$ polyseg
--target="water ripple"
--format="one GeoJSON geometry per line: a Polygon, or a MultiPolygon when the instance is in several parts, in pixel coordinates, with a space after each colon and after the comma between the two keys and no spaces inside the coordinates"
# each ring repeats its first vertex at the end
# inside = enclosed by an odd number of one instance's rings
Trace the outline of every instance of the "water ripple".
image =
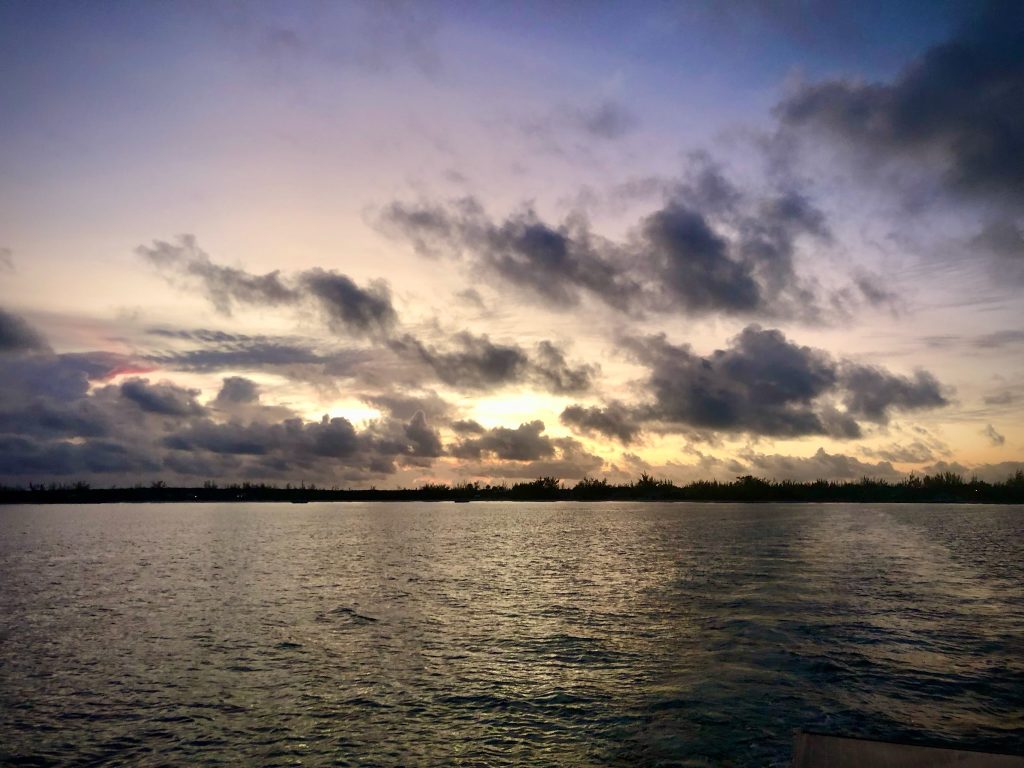
{"type": "Polygon", "coordinates": [[[955,742],[999,751],[1024,752],[1024,510],[1019,507],[677,504],[283,505],[264,504],[4,508],[0,514],[0,765],[471,765],[786,766],[795,728],[886,738],[955,742]]]}

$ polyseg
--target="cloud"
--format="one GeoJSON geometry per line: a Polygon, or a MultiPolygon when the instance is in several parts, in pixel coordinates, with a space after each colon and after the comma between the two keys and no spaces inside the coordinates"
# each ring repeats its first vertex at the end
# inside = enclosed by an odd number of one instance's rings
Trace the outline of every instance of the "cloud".
{"type": "Polygon", "coordinates": [[[320,421],[306,422],[299,418],[289,418],[276,423],[218,422],[208,418],[196,419],[186,427],[163,436],[162,445],[174,451],[192,454],[210,454],[260,458],[264,462],[273,461],[277,468],[272,474],[287,477],[287,472],[307,472],[314,467],[322,476],[346,468],[377,475],[395,473],[395,459],[428,459],[442,455],[443,451],[438,433],[428,425],[422,412],[418,412],[408,423],[386,420],[374,421],[361,432],[346,418],[324,416],[320,421]]]}
{"type": "Polygon", "coordinates": [[[813,285],[797,276],[794,261],[799,240],[807,236],[825,242],[830,236],[824,216],[803,194],[785,189],[760,197],[742,195],[709,161],[698,160],[689,177],[670,188],[671,200],[638,222],[630,236],[618,244],[594,234],[585,216],[573,213],[558,225],[547,223],[530,207],[495,222],[474,198],[465,198],[446,205],[390,203],[379,216],[383,231],[409,239],[418,253],[432,258],[445,257],[467,260],[475,272],[487,279],[497,279],[530,299],[562,312],[574,308],[586,297],[629,315],[676,312],[692,315],[713,313],[808,318],[820,315],[813,285]]]}
{"type": "Polygon", "coordinates": [[[254,340],[221,344],[213,348],[203,348],[146,355],[144,359],[170,369],[184,371],[213,371],[231,369],[256,370],[300,365],[323,364],[333,359],[303,345],[273,341],[254,340]]]}
{"type": "Polygon", "coordinates": [[[566,309],[578,305],[583,294],[587,293],[614,307],[625,310],[631,305],[641,288],[620,265],[601,252],[603,246],[589,231],[586,221],[579,217],[571,217],[558,226],[548,225],[529,208],[498,223],[493,222],[475,199],[468,198],[443,206],[430,204],[414,206],[393,202],[381,214],[381,223],[386,231],[409,238],[420,255],[456,257],[467,252],[477,269],[551,306],[566,309]]]}
{"type": "Polygon", "coordinates": [[[68,476],[81,477],[97,474],[122,473],[146,473],[158,470],[159,464],[150,457],[113,440],[89,440],[79,443],[60,441],[41,441],[22,436],[0,435],[0,477],[64,477],[68,476]]]}
{"type": "Polygon", "coordinates": [[[452,411],[452,405],[432,391],[427,391],[420,394],[411,394],[399,392],[390,392],[375,394],[365,394],[360,397],[363,401],[385,412],[394,418],[403,419],[411,419],[417,412],[421,412],[430,420],[446,420],[452,411]]]}
{"type": "Polygon", "coordinates": [[[894,409],[906,411],[936,408],[949,404],[942,391],[942,386],[931,373],[921,370],[916,371],[912,378],[892,374],[880,368],[854,364],[843,364],[840,375],[841,385],[845,390],[843,401],[849,414],[878,423],[887,423],[890,411],[894,409]]]}
{"type": "Polygon", "coordinates": [[[636,116],[625,108],[621,103],[610,100],[604,100],[597,104],[572,110],[571,115],[572,121],[586,134],[600,139],[611,140],[622,138],[633,130],[638,122],[636,116]]]}
{"type": "Polygon", "coordinates": [[[0,247],[0,273],[5,272],[13,272],[14,268],[13,253],[11,249],[6,247],[0,247]]]}
{"type": "Polygon", "coordinates": [[[813,127],[878,154],[896,156],[914,153],[924,162],[937,162],[948,187],[968,195],[1007,195],[1024,199],[1024,6],[1014,2],[988,3],[971,25],[949,40],[928,50],[890,83],[867,83],[848,80],[830,80],[802,86],[778,106],[778,113],[788,125],[813,127]]]}
{"type": "Polygon", "coordinates": [[[199,390],[181,388],[169,382],[162,382],[151,385],[147,379],[134,378],[122,382],[120,389],[121,395],[134,403],[145,412],[166,416],[182,417],[202,414],[204,410],[196,401],[199,390]]]}
{"type": "Polygon", "coordinates": [[[458,434],[482,434],[486,431],[484,427],[474,420],[455,420],[450,425],[451,429],[458,434]]]}
{"type": "Polygon", "coordinates": [[[55,401],[66,402],[81,398],[89,391],[90,383],[106,380],[117,374],[139,369],[133,359],[116,353],[98,352],[89,353],[33,354],[11,355],[0,366],[0,402],[20,403],[34,397],[51,398],[55,401]]]}
{"type": "Polygon", "coordinates": [[[256,403],[260,399],[259,386],[253,381],[244,377],[234,376],[224,379],[220,390],[213,403],[218,406],[256,403]]]}
{"type": "Polygon", "coordinates": [[[1024,330],[1016,329],[1007,329],[975,337],[973,341],[974,346],[978,348],[989,349],[1001,349],[1008,346],[1024,344],[1024,330]]]}
{"type": "Polygon", "coordinates": [[[0,353],[34,351],[49,351],[49,346],[44,337],[21,317],[0,309],[0,353]]]}
{"type": "Polygon", "coordinates": [[[887,447],[878,449],[862,448],[861,451],[864,455],[896,463],[920,463],[936,459],[933,449],[918,439],[907,445],[893,444],[887,447]]]}
{"type": "Polygon", "coordinates": [[[104,409],[87,400],[57,401],[42,397],[17,401],[6,407],[0,407],[0,434],[14,434],[40,438],[105,437],[114,432],[113,420],[104,409]]]}
{"type": "Polygon", "coordinates": [[[1004,279],[1008,278],[1018,281],[1024,280],[1024,222],[1012,220],[1009,216],[998,216],[985,223],[978,234],[973,238],[972,245],[994,255],[999,276],[1004,279]]]}
{"type": "Polygon", "coordinates": [[[186,349],[174,348],[152,352],[142,358],[150,364],[173,371],[219,372],[266,371],[296,380],[311,382],[325,391],[335,390],[341,380],[357,380],[365,385],[393,386],[412,377],[412,372],[386,348],[366,347],[337,348],[320,351],[306,340],[283,337],[250,336],[209,330],[193,331],[155,328],[150,334],[177,342],[197,341],[200,346],[186,349]]]}
{"type": "Polygon", "coordinates": [[[285,422],[286,426],[254,424],[244,425],[238,422],[220,423],[207,419],[190,424],[186,429],[167,436],[162,440],[165,446],[175,450],[195,452],[206,451],[221,454],[248,455],[262,455],[268,453],[283,442],[282,433],[287,434],[291,425],[298,422],[285,422]]]}
{"type": "Polygon", "coordinates": [[[467,288],[456,293],[455,296],[468,305],[480,311],[486,311],[487,307],[480,293],[474,288],[467,288]]]}
{"type": "Polygon", "coordinates": [[[437,457],[443,454],[443,450],[441,440],[437,431],[427,425],[426,418],[422,411],[416,411],[409,423],[404,426],[404,432],[412,447],[411,455],[421,457],[437,457]]]}
{"type": "Polygon", "coordinates": [[[917,371],[912,378],[893,374],[883,369],[835,359],[826,352],[789,342],[781,332],[750,324],[733,340],[731,346],[700,357],[687,345],[672,345],[663,335],[626,339],[625,350],[650,372],[646,383],[653,402],[633,406],[633,420],[672,430],[676,429],[786,437],[826,434],[842,439],[861,436],[860,419],[884,424],[893,410],[905,411],[940,407],[948,403],[937,380],[927,371],[917,371]]]}
{"type": "Polygon", "coordinates": [[[854,285],[862,297],[873,307],[887,307],[895,312],[903,305],[903,299],[899,294],[887,288],[882,277],[861,270],[854,276],[854,285]]]}
{"type": "Polygon", "coordinates": [[[988,405],[1012,405],[1016,400],[1014,393],[1008,390],[1004,390],[1004,391],[984,397],[983,402],[988,405]]]}
{"type": "Polygon", "coordinates": [[[570,405],[563,410],[559,418],[562,423],[580,433],[601,435],[617,440],[626,445],[634,441],[641,429],[633,410],[618,402],[613,402],[604,407],[587,407],[579,405],[570,405]]]}
{"type": "Polygon", "coordinates": [[[197,329],[191,330],[156,327],[145,330],[148,335],[208,343],[229,343],[234,342],[238,343],[251,341],[257,338],[244,334],[230,333],[214,329],[197,329]]]}
{"type": "Polygon", "coordinates": [[[793,436],[825,433],[825,425],[815,406],[815,401],[836,387],[837,373],[833,362],[824,352],[789,343],[781,332],[752,325],[743,330],[730,349],[718,350],[706,358],[694,354],[689,347],[671,345],[663,335],[628,341],[628,350],[651,371],[648,382],[654,401],[648,412],[649,417],[666,423],[716,431],[741,431],[764,435],[793,436]]]}
{"type": "Polygon", "coordinates": [[[996,463],[979,464],[967,466],[958,462],[940,461],[922,469],[923,473],[932,475],[948,473],[958,474],[967,479],[974,477],[986,482],[1004,482],[1015,475],[1019,471],[1024,471],[1024,462],[1018,461],[1008,461],[996,463]]]}
{"type": "Polygon", "coordinates": [[[561,350],[548,341],[539,342],[532,355],[518,345],[494,343],[487,335],[476,335],[462,331],[452,338],[452,345],[444,350],[429,346],[408,334],[391,342],[391,348],[400,355],[416,359],[425,364],[444,384],[461,389],[489,389],[524,383],[530,383],[555,393],[570,393],[584,391],[590,387],[597,368],[589,365],[570,365],[561,350]]]}
{"type": "Polygon", "coordinates": [[[230,316],[234,303],[270,306],[296,303],[299,294],[283,282],[278,270],[257,276],[237,268],[219,265],[212,262],[207,253],[200,249],[194,235],[181,235],[175,244],[157,240],[150,246],[140,246],[135,249],[138,255],[162,271],[196,279],[203,287],[209,300],[219,312],[230,316]]]}
{"type": "Polygon", "coordinates": [[[982,432],[989,440],[991,445],[997,447],[1003,446],[1006,440],[1005,436],[1001,434],[989,423],[982,432]]]}
{"type": "Polygon", "coordinates": [[[774,454],[763,454],[749,453],[741,456],[741,460],[745,465],[745,473],[768,479],[807,482],[824,479],[833,480],[853,480],[865,477],[888,480],[897,480],[903,476],[887,461],[868,463],[843,454],[830,454],[820,447],[812,457],[797,457],[774,454]]]}
{"type": "Polygon", "coordinates": [[[580,478],[599,469],[604,463],[602,459],[586,451],[579,442],[571,438],[552,438],[544,434],[545,425],[538,419],[515,428],[499,427],[485,430],[474,422],[463,422],[464,429],[456,430],[464,435],[475,433],[476,437],[463,437],[457,442],[448,446],[448,453],[457,458],[476,463],[466,463],[458,470],[463,474],[492,477],[531,478],[550,476],[561,478],[580,478]]]}
{"type": "Polygon", "coordinates": [[[387,334],[397,323],[397,315],[391,303],[390,291],[384,281],[374,281],[367,290],[360,288],[346,275],[314,269],[301,274],[301,281],[311,295],[318,299],[332,329],[340,331],[348,330],[363,334],[387,334]]]}
{"type": "Polygon", "coordinates": [[[152,245],[135,248],[137,254],[166,274],[175,275],[200,284],[214,307],[223,314],[230,315],[235,304],[269,307],[295,305],[303,301],[310,301],[321,310],[332,330],[358,335],[386,334],[397,322],[397,315],[391,303],[390,291],[384,281],[376,281],[367,288],[360,288],[351,278],[336,272],[314,269],[299,273],[292,278],[283,278],[278,270],[261,275],[256,275],[237,268],[216,264],[198,246],[194,235],[183,235],[173,244],[157,240],[152,245]]]}
{"type": "Polygon", "coordinates": [[[752,312],[762,304],[761,291],[748,266],[730,255],[727,240],[714,231],[702,215],[682,205],[671,204],[665,208],[649,216],[643,225],[643,236],[657,262],[667,291],[683,307],[697,313],[716,310],[732,313],[752,312]]]}
{"type": "Polygon", "coordinates": [[[538,459],[554,457],[557,447],[551,438],[543,434],[545,426],[542,421],[536,420],[522,425],[514,429],[499,427],[488,430],[479,437],[466,439],[449,447],[450,453],[459,458],[480,459],[485,456],[508,461],[533,461],[538,459]]]}

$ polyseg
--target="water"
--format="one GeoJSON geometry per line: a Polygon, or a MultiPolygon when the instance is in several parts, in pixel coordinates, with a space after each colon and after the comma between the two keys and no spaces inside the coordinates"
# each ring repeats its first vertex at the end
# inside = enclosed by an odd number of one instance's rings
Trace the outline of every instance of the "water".
{"type": "Polygon", "coordinates": [[[0,508],[0,764],[262,765],[786,765],[795,729],[968,744],[997,751],[1024,752],[1024,508],[949,506],[628,504],[128,505],[0,508]]]}

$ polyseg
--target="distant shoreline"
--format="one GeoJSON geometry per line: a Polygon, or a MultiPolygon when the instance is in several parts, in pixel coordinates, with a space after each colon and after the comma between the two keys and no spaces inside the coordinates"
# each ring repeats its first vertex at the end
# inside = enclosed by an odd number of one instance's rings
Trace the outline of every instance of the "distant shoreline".
{"type": "Polygon", "coordinates": [[[413,489],[329,489],[306,485],[281,487],[262,484],[234,484],[222,486],[209,482],[200,487],[171,487],[159,482],[127,488],[95,488],[83,483],[63,485],[32,485],[27,488],[0,487],[0,504],[58,504],[226,502],[365,502],[574,501],[806,503],[951,503],[1024,504],[1024,472],[1019,471],[1002,483],[991,483],[950,473],[918,477],[913,475],[895,483],[868,479],[849,481],[780,482],[745,476],[730,482],[700,481],[681,486],[645,475],[632,484],[613,485],[604,480],[584,479],[569,488],[551,476],[512,485],[483,485],[476,483],[459,485],[429,484],[413,489]]]}

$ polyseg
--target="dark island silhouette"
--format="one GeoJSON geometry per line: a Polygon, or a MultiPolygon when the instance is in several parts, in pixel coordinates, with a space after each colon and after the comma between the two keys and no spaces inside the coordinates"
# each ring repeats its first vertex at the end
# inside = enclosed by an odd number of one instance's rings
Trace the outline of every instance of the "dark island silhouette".
{"type": "Polygon", "coordinates": [[[828,503],[833,502],[890,503],[979,503],[1024,504],[1024,472],[1020,470],[1003,482],[991,483],[950,472],[920,476],[912,474],[896,482],[866,478],[856,481],[817,480],[812,482],[778,481],[743,475],[730,482],[709,480],[680,485],[644,474],[633,483],[614,485],[603,479],[584,478],[570,487],[555,477],[542,477],[529,482],[491,485],[474,482],[453,485],[429,483],[416,488],[380,489],[356,489],[324,488],[312,484],[286,485],[239,483],[222,485],[209,480],[200,487],[172,487],[161,481],[130,487],[95,488],[81,481],[69,484],[30,484],[26,487],[0,486],[0,504],[179,502],[255,502],[370,501],[394,502],[411,501],[664,501],[828,503]]]}

